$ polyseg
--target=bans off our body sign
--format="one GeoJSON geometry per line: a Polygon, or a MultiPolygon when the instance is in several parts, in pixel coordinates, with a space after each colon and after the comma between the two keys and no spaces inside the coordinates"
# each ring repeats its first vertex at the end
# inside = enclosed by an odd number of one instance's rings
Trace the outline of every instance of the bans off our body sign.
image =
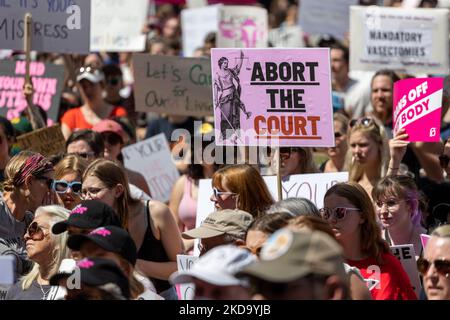
{"type": "Polygon", "coordinates": [[[334,146],[329,55],[329,49],[320,48],[316,49],[212,49],[212,62],[213,91],[216,137],[216,144],[221,145],[241,145],[253,146],[271,144],[278,144],[282,146],[334,146]]]}

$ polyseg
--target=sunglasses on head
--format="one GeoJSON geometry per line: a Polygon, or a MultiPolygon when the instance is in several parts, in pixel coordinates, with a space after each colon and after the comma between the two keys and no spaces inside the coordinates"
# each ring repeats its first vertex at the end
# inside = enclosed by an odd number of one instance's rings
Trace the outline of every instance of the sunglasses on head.
{"type": "Polygon", "coordinates": [[[352,128],[357,125],[367,127],[373,124],[376,125],[375,121],[371,118],[365,117],[362,118],[349,120],[349,127],[352,128]]]}
{"type": "Polygon", "coordinates": [[[333,208],[334,209],[325,207],[319,210],[319,212],[324,220],[328,220],[332,217],[333,217],[337,220],[341,220],[345,219],[346,215],[347,215],[348,211],[360,211],[360,209],[356,208],[339,207],[333,208]]]}
{"type": "Polygon", "coordinates": [[[46,227],[39,226],[37,222],[35,222],[35,221],[31,223],[27,229],[26,232],[30,238],[36,241],[38,241],[42,240],[45,236],[44,230],[42,230],[46,227]]]}
{"type": "Polygon", "coordinates": [[[425,275],[428,271],[430,267],[430,266],[434,264],[434,266],[438,273],[446,277],[449,277],[450,273],[450,261],[448,260],[443,259],[439,259],[432,261],[430,261],[422,257],[418,259],[417,264],[418,271],[423,275],[425,275]]]}
{"type": "Polygon", "coordinates": [[[444,154],[443,154],[439,156],[439,160],[441,168],[445,169],[447,168],[450,161],[450,157],[448,155],[444,154]]]}
{"type": "Polygon", "coordinates": [[[65,193],[67,192],[69,188],[76,194],[80,194],[82,189],[82,183],[77,181],[70,182],[70,183],[64,180],[55,180],[53,183],[52,187],[55,192],[60,193],[65,193]]]}

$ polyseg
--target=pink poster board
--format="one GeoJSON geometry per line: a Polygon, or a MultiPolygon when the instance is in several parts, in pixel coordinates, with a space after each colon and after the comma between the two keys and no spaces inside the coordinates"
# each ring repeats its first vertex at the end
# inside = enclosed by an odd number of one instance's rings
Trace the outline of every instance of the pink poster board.
{"type": "Polygon", "coordinates": [[[330,60],[328,48],[277,49],[237,49],[213,48],[211,58],[216,144],[230,146],[259,146],[263,145],[280,146],[330,147],[335,145],[331,96],[330,60]]]}
{"type": "Polygon", "coordinates": [[[411,79],[406,79],[395,82],[394,87],[394,112],[393,116],[394,126],[394,133],[404,127],[409,136],[408,141],[415,142],[440,142],[441,110],[442,106],[443,78],[413,78],[411,79]]]}

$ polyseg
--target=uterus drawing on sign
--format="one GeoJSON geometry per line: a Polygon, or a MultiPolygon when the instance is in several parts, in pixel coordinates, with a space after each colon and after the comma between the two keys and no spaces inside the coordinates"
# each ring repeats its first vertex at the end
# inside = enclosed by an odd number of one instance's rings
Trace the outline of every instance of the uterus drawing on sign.
{"type": "Polygon", "coordinates": [[[257,24],[254,19],[250,18],[236,19],[238,18],[232,18],[228,20],[222,20],[219,24],[219,30],[223,38],[231,40],[234,40],[236,47],[240,47],[242,43],[244,48],[253,48],[257,47],[265,35],[265,31],[263,27],[257,24]]]}

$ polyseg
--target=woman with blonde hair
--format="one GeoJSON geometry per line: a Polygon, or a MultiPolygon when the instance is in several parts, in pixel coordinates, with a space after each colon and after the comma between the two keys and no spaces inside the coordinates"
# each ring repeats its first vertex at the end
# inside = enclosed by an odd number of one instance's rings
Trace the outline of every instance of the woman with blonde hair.
{"type": "Polygon", "coordinates": [[[177,270],[176,256],[184,251],[179,229],[172,214],[166,205],[155,200],[145,201],[131,199],[127,178],[123,169],[116,163],[108,160],[98,159],[90,164],[83,175],[82,184],[82,194],[84,199],[93,199],[101,201],[115,209],[119,217],[122,227],[128,231],[133,239],[138,249],[138,258],[136,267],[153,282],[158,293],[166,299],[176,299],[176,291],[167,281],[170,275],[177,270]]]}
{"type": "Polygon", "coordinates": [[[49,161],[40,154],[28,151],[24,151],[11,158],[5,169],[5,176],[3,197],[0,201],[0,255],[7,254],[12,255],[16,258],[15,265],[16,276],[23,275],[29,271],[30,263],[26,257],[25,248],[25,244],[23,238],[25,231],[33,218],[33,213],[39,206],[51,203],[52,195],[50,188],[53,182],[53,167],[49,161]]]}
{"type": "Polygon", "coordinates": [[[320,167],[320,171],[325,173],[330,172],[338,172],[343,171],[344,166],[346,154],[348,150],[347,132],[349,119],[344,115],[340,113],[335,113],[333,116],[334,126],[335,146],[333,147],[327,148],[327,154],[329,159],[324,162],[320,167]]]}
{"type": "Polygon", "coordinates": [[[360,184],[365,190],[367,194],[371,195],[372,190],[378,181],[386,175],[388,167],[388,163],[390,158],[389,153],[388,139],[382,126],[377,123],[375,119],[365,117],[358,119],[354,119],[349,122],[348,134],[347,132],[349,149],[346,156],[346,162],[344,166],[349,173],[349,181],[356,182],[360,184]]]}
{"type": "Polygon", "coordinates": [[[63,259],[68,258],[69,251],[66,246],[67,237],[67,233],[63,233],[55,236],[51,231],[52,226],[56,223],[67,219],[70,211],[60,206],[52,205],[39,207],[36,211],[34,219],[28,228],[25,234],[24,239],[26,243],[26,249],[28,257],[34,264],[32,270],[17,283],[9,289],[6,298],[8,300],[50,300],[61,299],[64,295],[58,286],[50,286],[49,281],[50,277],[57,273],[63,259]]]}
{"type": "Polygon", "coordinates": [[[67,209],[71,210],[81,202],[81,192],[82,188],[81,179],[83,173],[87,167],[88,164],[87,160],[75,155],[68,155],[58,162],[55,167],[55,180],[52,186],[53,190],[56,192],[58,203],[67,209]]]}
{"type": "Polygon", "coordinates": [[[327,190],[324,199],[324,207],[320,211],[323,219],[329,221],[338,242],[342,245],[347,264],[360,270],[363,277],[372,281],[371,292],[373,300],[417,300],[409,279],[398,259],[391,254],[388,244],[382,238],[371,199],[362,186],[354,182],[336,184],[327,190]]]}
{"type": "Polygon", "coordinates": [[[239,164],[222,168],[215,172],[212,178],[213,195],[209,199],[214,202],[216,210],[229,209],[239,209],[250,213],[255,218],[263,214],[274,202],[274,201],[261,175],[253,166],[245,164],[239,164]]]}

